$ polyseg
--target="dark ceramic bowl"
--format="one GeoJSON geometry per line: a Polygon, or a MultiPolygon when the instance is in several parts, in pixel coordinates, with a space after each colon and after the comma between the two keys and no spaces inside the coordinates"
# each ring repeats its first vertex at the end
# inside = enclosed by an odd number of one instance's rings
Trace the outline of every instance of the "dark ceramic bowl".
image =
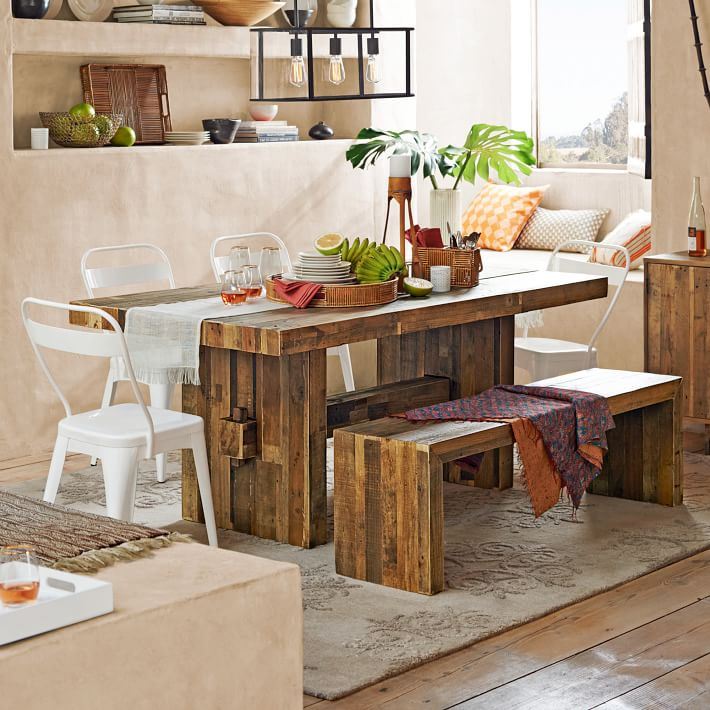
{"type": "MultiPolygon", "coordinates": [[[[314,10],[298,10],[298,17],[300,21],[299,25],[301,28],[305,28],[312,17],[314,13],[314,10]]],[[[283,11],[286,16],[289,23],[292,27],[295,27],[296,15],[295,10],[285,10],[283,11]]]]}
{"type": "Polygon", "coordinates": [[[234,119],[204,119],[202,124],[205,131],[209,131],[211,141],[216,144],[228,144],[232,143],[235,137],[241,121],[234,119]]]}
{"type": "Polygon", "coordinates": [[[12,10],[14,18],[31,19],[40,19],[45,16],[49,8],[50,0],[12,0],[12,10]]]}

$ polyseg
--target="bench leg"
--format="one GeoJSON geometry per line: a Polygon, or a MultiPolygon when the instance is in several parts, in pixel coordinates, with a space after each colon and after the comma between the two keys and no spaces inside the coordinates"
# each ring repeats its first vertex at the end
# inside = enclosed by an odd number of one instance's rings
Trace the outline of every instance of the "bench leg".
{"type": "Polygon", "coordinates": [[[682,504],[683,473],[681,423],[682,419],[682,397],[678,395],[674,399],[620,415],[615,416],[616,428],[608,433],[609,450],[601,475],[590,485],[590,493],[672,506],[682,504]]]}
{"type": "Polygon", "coordinates": [[[361,436],[342,430],[335,430],[335,548],[336,570],[339,574],[407,591],[430,595],[440,592],[444,587],[443,492],[442,465],[426,452],[418,450],[415,443],[361,436]]]}

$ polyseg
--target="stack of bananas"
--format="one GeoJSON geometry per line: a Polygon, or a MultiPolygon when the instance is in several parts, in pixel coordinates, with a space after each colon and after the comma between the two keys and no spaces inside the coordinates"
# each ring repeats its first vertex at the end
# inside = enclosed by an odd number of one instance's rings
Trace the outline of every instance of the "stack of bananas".
{"type": "Polygon", "coordinates": [[[378,283],[388,281],[395,276],[407,273],[403,257],[397,248],[372,242],[368,239],[357,238],[351,243],[346,239],[341,248],[341,260],[350,262],[352,271],[355,275],[359,283],[378,283]]]}

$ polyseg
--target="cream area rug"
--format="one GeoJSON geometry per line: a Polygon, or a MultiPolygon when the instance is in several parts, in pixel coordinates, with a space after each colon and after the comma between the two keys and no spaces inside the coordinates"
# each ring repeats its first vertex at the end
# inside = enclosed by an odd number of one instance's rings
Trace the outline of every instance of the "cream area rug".
{"type": "MultiPolygon", "coordinates": [[[[332,700],[417,665],[610,588],[710,547],[710,457],[686,454],[685,505],[674,509],[587,494],[575,523],[568,502],[562,502],[540,519],[534,520],[525,492],[518,487],[505,492],[480,490],[447,484],[445,490],[446,544],[446,590],[432,598],[403,592],[335,575],[333,543],[308,551],[231,532],[220,533],[220,546],[272,559],[297,563],[302,568],[305,617],[305,692],[332,700]]],[[[179,459],[171,456],[168,483],[156,484],[151,461],[145,464],[139,479],[136,521],[159,526],[179,518],[179,459]]],[[[100,471],[92,469],[64,477],[59,502],[92,512],[100,512],[103,499],[100,471]]],[[[203,526],[180,522],[170,529],[189,533],[199,540],[205,539],[203,526]]],[[[7,487],[27,495],[40,495],[41,481],[7,487]]]]}

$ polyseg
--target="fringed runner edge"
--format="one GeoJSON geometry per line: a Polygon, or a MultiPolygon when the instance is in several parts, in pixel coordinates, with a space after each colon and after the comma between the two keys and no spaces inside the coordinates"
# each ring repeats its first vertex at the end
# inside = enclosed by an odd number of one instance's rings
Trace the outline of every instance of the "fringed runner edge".
{"type": "Polygon", "coordinates": [[[190,543],[194,540],[188,535],[182,533],[172,532],[165,536],[128,541],[112,547],[87,551],[75,557],[62,559],[53,564],[51,568],[71,573],[93,574],[120,561],[129,561],[148,556],[155,550],[168,546],[175,542],[184,543],[190,543]]]}

